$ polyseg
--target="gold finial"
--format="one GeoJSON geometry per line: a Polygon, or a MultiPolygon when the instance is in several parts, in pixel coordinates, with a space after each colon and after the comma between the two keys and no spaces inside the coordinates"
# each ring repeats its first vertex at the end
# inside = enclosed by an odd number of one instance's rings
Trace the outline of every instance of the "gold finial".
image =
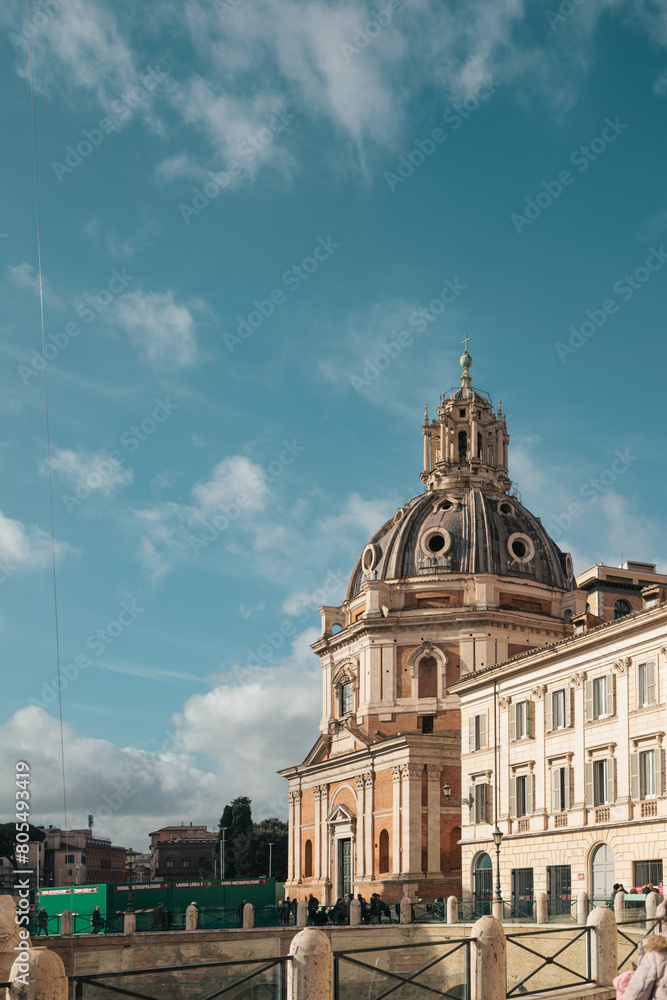
{"type": "Polygon", "coordinates": [[[471,386],[472,381],[470,371],[473,361],[468,351],[467,346],[470,339],[466,331],[466,334],[463,342],[465,350],[460,359],[460,364],[464,370],[460,380],[463,387],[468,388],[471,386]]]}
{"type": "Polygon", "coordinates": [[[428,403],[426,403],[425,406],[424,425],[428,425],[429,420],[428,409],[428,403]]]}

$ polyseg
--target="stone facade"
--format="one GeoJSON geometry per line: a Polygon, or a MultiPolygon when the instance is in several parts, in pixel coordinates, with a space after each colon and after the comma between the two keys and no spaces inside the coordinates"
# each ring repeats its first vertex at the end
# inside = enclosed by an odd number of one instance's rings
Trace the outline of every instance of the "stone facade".
{"type": "Polygon", "coordinates": [[[489,857],[495,861],[492,831],[496,822],[504,835],[501,847],[501,887],[506,900],[546,891],[557,906],[557,895],[574,895],[580,889],[599,900],[608,898],[614,882],[622,882],[629,893],[651,881],[662,892],[662,870],[667,858],[667,805],[663,740],[667,726],[667,604],[654,602],[649,574],[644,592],[647,607],[546,648],[502,663],[461,681],[454,689],[461,699],[463,732],[470,734],[462,753],[463,784],[472,801],[464,813],[462,831],[463,892],[467,896],[488,896],[489,857]],[[472,733],[479,730],[479,717],[488,720],[487,740],[475,749],[472,733]]]}

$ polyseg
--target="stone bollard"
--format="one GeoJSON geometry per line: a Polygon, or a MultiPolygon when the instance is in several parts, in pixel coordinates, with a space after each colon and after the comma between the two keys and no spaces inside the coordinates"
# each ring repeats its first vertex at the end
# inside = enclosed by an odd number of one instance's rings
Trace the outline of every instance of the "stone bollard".
{"type": "Polygon", "coordinates": [[[192,903],[187,906],[185,916],[185,931],[193,931],[198,929],[198,909],[195,903],[192,903]]]}
{"type": "Polygon", "coordinates": [[[659,897],[656,892],[649,892],[646,897],[646,921],[655,920],[657,916],[657,912],[659,897]]]}
{"type": "Polygon", "coordinates": [[[577,895],[577,925],[585,925],[588,917],[588,895],[584,890],[580,890],[577,895]]]}
{"type": "Polygon", "coordinates": [[[71,936],[73,933],[73,919],[72,910],[66,909],[61,913],[60,932],[62,936],[71,936]]]}
{"type": "Polygon", "coordinates": [[[243,909],[243,929],[252,929],[255,925],[254,908],[253,904],[245,902],[246,903],[243,909]]]}
{"type": "Polygon", "coordinates": [[[614,915],[617,923],[623,923],[625,907],[625,892],[619,891],[615,893],[614,902],[614,915]]]}
{"type": "Polygon", "coordinates": [[[314,928],[307,928],[298,932],[292,939],[289,953],[293,960],[287,964],[287,1000],[313,1000],[317,998],[328,1000],[333,994],[333,954],[330,939],[325,933],[314,928]]]}
{"type": "Polygon", "coordinates": [[[593,981],[600,986],[612,987],[614,977],[618,974],[617,924],[609,908],[597,906],[593,909],[587,920],[587,926],[594,928],[593,932],[594,938],[592,949],[592,969],[591,973],[593,981]]]}
{"type": "Polygon", "coordinates": [[[495,920],[502,924],[503,920],[503,903],[502,899],[498,900],[494,899],[492,902],[492,915],[495,920]]]}
{"type": "Polygon", "coordinates": [[[538,891],[535,898],[536,914],[536,923],[542,924],[547,922],[547,894],[543,891],[538,891]]]}
{"type": "Polygon", "coordinates": [[[350,901],[349,910],[349,922],[350,926],[356,926],[361,924],[361,905],[358,899],[354,899],[350,901]]]}
{"type": "Polygon", "coordinates": [[[24,971],[26,964],[17,959],[14,963],[10,972],[10,981],[18,984],[27,982],[27,987],[18,985],[9,991],[12,996],[20,997],[24,1000],[68,1000],[69,990],[69,985],[62,960],[57,953],[46,948],[30,948],[29,953],[28,971],[24,971]]]}
{"type": "Polygon", "coordinates": [[[506,940],[502,924],[492,916],[483,916],[476,921],[470,932],[471,944],[471,1000],[505,1000],[507,989],[506,940]]]}
{"type": "Polygon", "coordinates": [[[123,934],[134,934],[136,931],[136,913],[132,911],[130,912],[125,912],[123,916],[123,934]]]}
{"type": "Polygon", "coordinates": [[[447,900],[447,923],[458,923],[458,898],[455,896],[450,896],[447,900]]]}
{"type": "Polygon", "coordinates": [[[300,928],[305,928],[307,925],[307,902],[304,900],[297,903],[297,911],[296,926],[300,928]]]}
{"type": "Polygon", "coordinates": [[[658,906],[656,912],[656,916],[659,920],[663,921],[667,920],[667,902],[662,901],[658,906]]]}
{"type": "Polygon", "coordinates": [[[412,907],[411,900],[405,895],[400,902],[400,924],[407,924],[412,923],[412,907]]]}

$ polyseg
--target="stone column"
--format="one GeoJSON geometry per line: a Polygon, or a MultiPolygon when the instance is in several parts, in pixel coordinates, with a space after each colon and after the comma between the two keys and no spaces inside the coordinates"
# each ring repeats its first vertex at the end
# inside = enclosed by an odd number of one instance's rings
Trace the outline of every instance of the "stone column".
{"type": "Polygon", "coordinates": [[[447,924],[458,923],[458,900],[456,896],[450,896],[447,900],[447,924]]]}
{"type": "Polygon", "coordinates": [[[659,895],[655,892],[649,892],[646,897],[646,921],[655,920],[657,916],[657,909],[659,901],[659,895]]]}
{"type": "Polygon", "coordinates": [[[355,926],[361,924],[361,903],[355,898],[350,902],[349,911],[349,920],[350,926],[355,926]]]}
{"type": "Polygon", "coordinates": [[[536,894],[536,922],[539,924],[547,922],[547,894],[543,891],[538,891],[536,894]]]}
{"type": "Polygon", "coordinates": [[[329,937],[321,931],[313,928],[307,928],[296,934],[292,940],[290,947],[291,962],[287,963],[287,1000],[312,1000],[317,997],[326,1000],[333,996],[333,953],[329,937]]]}
{"type": "Polygon", "coordinates": [[[441,764],[427,764],[427,871],[428,877],[441,877],[441,764]]]}
{"type": "Polygon", "coordinates": [[[294,802],[294,880],[300,883],[302,879],[301,866],[301,799],[302,795],[301,790],[293,791],[294,802]]]}
{"type": "Polygon", "coordinates": [[[125,912],[123,918],[123,934],[134,934],[136,930],[136,913],[132,911],[133,912],[125,912]]]}
{"type": "Polygon", "coordinates": [[[328,787],[325,783],[320,786],[321,797],[320,802],[321,824],[321,865],[322,877],[326,885],[325,898],[322,902],[331,902],[328,898],[329,888],[329,883],[331,875],[330,843],[329,830],[327,825],[328,807],[328,787]]]}
{"type": "Polygon", "coordinates": [[[304,929],[307,925],[307,901],[303,900],[297,903],[296,926],[304,929]]]}
{"type": "Polygon", "coordinates": [[[401,872],[401,845],[400,838],[401,812],[400,808],[401,804],[401,771],[400,767],[392,767],[393,788],[392,805],[392,872],[395,876],[401,872]]]}
{"type": "Polygon", "coordinates": [[[186,907],[185,922],[185,930],[190,931],[197,930],[198,922],[198,910],[196,904],[192,903],[186,907]]]}
{"type": "Polygon", "coordinates": [[[364,823],[365,845],[365,875],[373,879],[374,869],[374,827],[373,822],[374,800],[374,774],[371,772],[364,775],[365,785],[365,818],[364,823]]]}
{"type": "Polygon", "coordinates": [[[619,891],[615,893],[614,902],[614,915],[617,923],[624,923],[625,899],[625,892],[619,891]]]}
{"type": "Polygon", "coordinates": [[[247,902],[243,908],[243,929],[252,929],[254,926],[254,908],[253,904],[247,902]]]}
{"type": "Polygon", "coordinates": [[[492,916],[482,916],[473,926],[470,933],[471,943],[471,1000],[505,1000],[507,987],[506,940],[502,925],[492,916]]]}
{"type": "Polygon", "coordinates": [[[405,765],[401,768],[402,776],[402,860],[401,873],[418,876],[421,874],[421,783],[423,769],[418,765],[405,765]]]}
{"type": "Polygon", "coordinates": [[[407,924],[412,923],[412,905],[411,900],[405,896],[401,899],[399,908],[400,914],[399,918],[401,924],[407,924]]]}
{"type": "Polygon", "coordinates": [[[365,784],[364,775],[357,775],[355,779],[357,788],[357,813],[356,836],[356,859],[354,875],[354,882],[363,878],[365,874],[364,853],[365,835],[365,784]]]}
{"type": "Polygon", "coordinates": [[[73,932],[73,915],[71,909],[65,909],[61,915],[61,927],[60,932],[62,936],[71,936],[73,932]]]}
{"type": "Polygon", "coordinates": [[[294,794],[290,790],[287,794],[288,806],[288,881],[295,881],[294,866],[294,850],[293,846],[295,833],[294,818],[294,794]]]}
{"type": "Polygon", "coordinates": [[[592,960],[592,979],[600,986],[611,987],[614,977],[618,974],[617,933],[616,922],[610,910],[605,907],[595,907],[589,916],[587,922],[587,926],[593,927],[592,960]]]}
{"type": "Polygon", "coordinates": [[[320,880],[322,875],[321,864],[321,787],[317,786],[313,789],[315,817],[314,836],[314,875],[315,879],[320,880]]]}
{"type": "Polygon", "coordinates": [[[580,890],[577,895],[577,924],[584,925],[587,923],[588,911],[588,895],[584,890],[580,890]]]}

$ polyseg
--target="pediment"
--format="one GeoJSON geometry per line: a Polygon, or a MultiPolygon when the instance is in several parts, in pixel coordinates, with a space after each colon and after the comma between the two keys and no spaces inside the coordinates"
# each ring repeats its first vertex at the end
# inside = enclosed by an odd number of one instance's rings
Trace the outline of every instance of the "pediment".
{"type": "Polygon", "coordinates": [[[327,824],[336,824],[341,823],[352,824],[356,823],[356,818],[343,803],[335,806],[328,815],[326,820],[327,824]]]}
{"type": "Polygon", "coordinates": [[[309,765],[317,763],[328,758],[331,746],[331,736],[328,735],[324,736],[321,735],[312,748],[303,762],[304,765],[309,765]]]}

